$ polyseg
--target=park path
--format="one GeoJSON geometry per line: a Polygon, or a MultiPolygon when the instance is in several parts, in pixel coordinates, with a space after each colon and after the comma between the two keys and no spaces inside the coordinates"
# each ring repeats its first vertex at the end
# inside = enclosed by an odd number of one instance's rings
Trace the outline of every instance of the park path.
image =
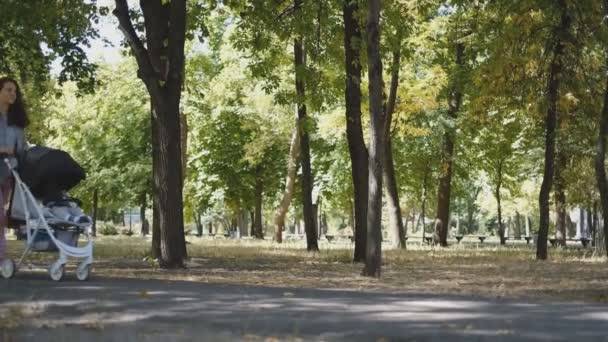
{"type": "Polygon", "coordinates": [[[408,294],[372,293],[335,290],[275,288],[170,281],[95,278],[85,283],[68,278],[59,283],[52,282],[42,273],[22,273],[12,280],[0,280],[0,341],[280,341],[567,341],[579,340],[594,341],[608,341],[608,305],[602,304],[536,302],[517,300],[408,294]]]}

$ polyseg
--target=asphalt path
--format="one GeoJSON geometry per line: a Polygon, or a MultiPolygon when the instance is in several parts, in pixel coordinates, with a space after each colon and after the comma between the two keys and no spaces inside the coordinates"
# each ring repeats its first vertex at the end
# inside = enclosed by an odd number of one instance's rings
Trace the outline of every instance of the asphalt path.
{"type": "Polygon", "coordinates": [[[96,278],[82,283],[68,276],[61,282],[50,281],[45,273],[19,273],[11,280],[0,279],[0,341],[279,341],[571,341],[575,340],[608,341],[608,305],[568,302],[554,302],[459,296],[437,296],[426,294],[403,294],[314,289],[300,289],[208,284],[193,282],[96,278]]]}

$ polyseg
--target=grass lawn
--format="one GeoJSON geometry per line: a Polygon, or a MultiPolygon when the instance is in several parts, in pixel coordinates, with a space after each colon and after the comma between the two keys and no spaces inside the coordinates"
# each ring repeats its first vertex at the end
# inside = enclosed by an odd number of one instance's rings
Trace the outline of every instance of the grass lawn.
{"type": "MultiPolygon", "coordinates": [[[[219,239],[187,237],[189,258],[186,270],[161,270],[147,257],[151,241],[144,237],[99,237],[95,239],[95,260],[92,276],[148,279],[181,280],[194,282],[306,288],[337,289],[402,293],[462,294],[488,297],[531,298],[538,300],[579,300],[589,302],[608,302],[608,264],[604,258],[594,257],[592,250],[571,246],[565,249],[549,247],[549,261],[535,262],[535,246],[523,243],[509,244],[504,248],[491,243],[478,244],[471,241],[446,248],[433,248],[416,242],[408,243],[408,250],[384,250],[382,279],[371,279],[359,276],[363,265],[351,263],[352,247],[350,241],[320,242],[321,251],[317,253],[306,252],[304,241],[289,241],[280,245],[269,241],[219,239]]],[[[49,264],[56,253],[35,253],[26,262],[49,264]]],[[[23,249],[23,241],[9,240],[9,254],[15,259],[23,249]]],[[[74,277],[68,273],[69,279],[74,277]]]]}

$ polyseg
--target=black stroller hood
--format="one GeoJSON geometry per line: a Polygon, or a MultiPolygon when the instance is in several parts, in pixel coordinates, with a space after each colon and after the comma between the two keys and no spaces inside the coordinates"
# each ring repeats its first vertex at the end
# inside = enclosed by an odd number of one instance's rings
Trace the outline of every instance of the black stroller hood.
{"type": "Polygon", "coordinates": [[[33,195],[37,198],[41,199],[45,202],[61,198],[62,193],[69,190],[86,178],[85,171],[67,152],[42,146],[35,146],[28,149],[24,156],[19,162],[19,174],[22,180],[29,188],[33,195]]]}

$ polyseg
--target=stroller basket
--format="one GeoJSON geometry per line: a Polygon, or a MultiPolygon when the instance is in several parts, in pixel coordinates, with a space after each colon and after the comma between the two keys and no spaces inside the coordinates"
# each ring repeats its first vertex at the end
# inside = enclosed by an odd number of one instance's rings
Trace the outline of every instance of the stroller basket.
{"type": "MultiPolygon", "coordinates": [[[[44,230],[39,230],[33,240],[32,247],[32,251],[45,252],[53,252],[58,251],[57,245],[49,235],[48,231],[44,230]]],[[[51,233],[54,235],[55,239],[69,246],[73,247],[77,247],[80,234],[80,232],[76,230],[66,230],[56,229],[51,233]]],[[[34,230],[30,228],[30,235],[34,235],[34,230]]]]}

